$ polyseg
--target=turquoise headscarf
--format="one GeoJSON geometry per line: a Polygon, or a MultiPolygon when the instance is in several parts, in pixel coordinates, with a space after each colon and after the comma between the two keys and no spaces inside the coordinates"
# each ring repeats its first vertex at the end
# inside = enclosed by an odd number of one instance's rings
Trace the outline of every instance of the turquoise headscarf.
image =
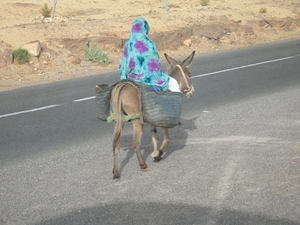
{"type": "Polygon", "coordinates": [[[161,64],[160,60],[156,46],[154,42],[148,38],[147,34],[149,33],[150,28],[147,21],[143,18],[136,18],[133,22],[129,39],[126,42],[124,46],[124,51],[120,61],[120,80],[131,79],[137,82],[140,82],[152,86],[158,86],[163,91],[167,91],[170,77],[166,73],[161,70],[161,64]]]}

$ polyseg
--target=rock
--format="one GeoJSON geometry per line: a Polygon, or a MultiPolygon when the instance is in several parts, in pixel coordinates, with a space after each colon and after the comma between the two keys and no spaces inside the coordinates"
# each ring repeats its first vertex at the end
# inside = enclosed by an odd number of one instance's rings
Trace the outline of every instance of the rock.
{"type": "Polygon", "coordinates": [[[100,48],[105,49],[110,47],[113,46],[116,48],[123,48],[124,43],[125,43],[123,39],[118,37],[89,37],[88,39],[89,43],[91,43],[95,44],[100,48]]]}
{"type": "Polygon", "coordinates": [[[175,32],[165,32],[158,34],[157,34],[154,36],[150,35],[150,38],[154,41],[156,45],[158,50],[168,49],[172,49],[174,50],[181,45],[183,41],[182,38],[182,33],[177,31],[175,32]]]}
{"type": "Polygon", "coordinates": [[[11,50],[7,49],[3,49],[5,50],[0,50],[0,68],[3,68],[11,64],[12,64],[13,60],[13,58],[11,50]]]}
{"type": "Polygon", "coordinates": [[[271,26],[268,22],[264,20],[260,20],[258,23],[258,26],[261,27],[268,28],[266,27],[271,27],[271,26]]]}
{"type": "Polygon", "coordinates": [[[21,48],[28,50],[28,51],[30,54],[31,55],[37,57],[40,55],[42,49],[39,41],[33,41],[35,42],[30,42],[22,46],[24,47],[21,48]]]}
{"type": "Polygon", "coordinates": [[[80,64],[81,63],[81,59],[78,57],[74,55],[70,54],[67,58],[67,61],[72,64],[77,65],[75,64],[80,64]]]}
{"type": "Polygon", "coordinates": [[[203,36],[209,39],[212,39],[217,40],[224,36],[225,32],[225,30],[223,26],[217,25],[205,25],[203,26],[194,26],[193,28],[193,32],[194,36],[202,37],[203,36]]]}
{"type": "Polygon", "coordinates": [[[104,50],[108,48],[108,49],[119,48],[119,49],[123,48],[124,42],[125,40],[121,38],[117,37],[90,37],[86,38],[72,38],[54,39],[52,40],[52,44],[58,47],[62,47],[66,48],[72,52],[77,54],[81,54],[85,52],[83,47],[87,45],[88,44],[93,44],[99,48],[104,50]]]}
{"type": "Polygon", "coordinates": [[[196,36],[191,36],[191,42],[196,44],[201,43],[201,38],[200,38],[196,36]]]}
{"type": "Polygon", "coordinates": [[[219,40],[224,44],[230,44],[230,45],[234,43],[234,41],[229,37],[231,36],[224,36],[219,40]]]}
{"type": "Polygon", "coordinates": [[[171,49],[176,49],[183,44],[184,41],[191,38],[192,34],[192,29],[190,28],[186,28],[182,29],[176,30],[172,32],[168,32],[156,33],[149,35],[150,39],[152,39],[155,43],[157,47],[158,50],[171,49]]]}
{"type": "Polygon", "coordinates": [[[0,41],[0,68],[3,68],[11,64],[12,64],[13,60],[12,52],[11,47],[11,46],[7,44],[2,41],[0,41]]]}
{"type": "Polygon", "coordinates": [[[241,26],[238,30],[241,36],[247,36],[254,35],[254,31],[253,27],[249,26],[241,26]]]}
{"type": "Polygon", "coordinates": [[[225,33],[229,33],[234,32],[237,30],[240,25],[238,22],[230,21],[225,23],[224,22],[223,26],[225,30],[225,33]]]}
{"type": "Polygon", "coordinates": [[[188,47],[190,47],[192,44],[192,40],[191,39],[187,39],[183,41],[183,44],[188,47]]]}
{"type": "Polygon", "coordinates": [[[58,56],[59,54],[54,50],[46,47],[46,46],[42,48],[44,49],[43,50],[42,55],[44,55],[48,58],[52,58],[58,56]]]}
{"type": "Polygon", "coordinates": [[[83,51],[83,47],[87,42],[87,38],[65,38],[61,39],[53,39],[52,41],[52,45],[61,48],[65,48],[74,53],[82,53],[83,51]]]}
{"type": "MultiPolygon", "coordinates": [[[[88,43],[93,44],[101,49],[113,51],[117,51],[122,49],[126,40],[118,37],[89,37],[87,38],[75,38],[51,39],[51,45],[56,47],[60,47],[68,49],[71,52],[75,54],[84,54],[84,48],[88,43]]],[[[184,40],[191,38],[192,31],[189,27],[185,29],[181,29],[174,32],[166,32],[150,34],[150,38],[154,41],[156,45],[159,50],[170,49],[175,49],[181,45],[182,45],[184,40]]],[[[49,50],[44,50],[47,51],[49,50]]]]}

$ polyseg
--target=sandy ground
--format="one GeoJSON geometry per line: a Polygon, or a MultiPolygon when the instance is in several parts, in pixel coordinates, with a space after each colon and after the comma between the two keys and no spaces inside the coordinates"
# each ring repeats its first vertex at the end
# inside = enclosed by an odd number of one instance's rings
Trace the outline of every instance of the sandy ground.
{"type": "MultiPolygon", "coordinates": [[[[252,1],[230,0],[210,0],[206,6],[202,6],[200,0],[168,0],[168,11],[166,12],[163,0],[142,0],[138,1],[128,0],[109,0],[105,1],[87,0],[72,0],[64,1],[58,0],[52,22],[47,19],[42,19],[40,11],[44,3],[48,3],[49,8],[53,6],[53,0],[1,0],[0,7],[0,50],[18,48],[29,42],[37,40],[52,50],[51,54],[43,55],[38,58],[34,57],[25,65],[12,64],[0,69],[0,91],[12,89],[25,86],[62,80],[116,69],[121,55],[121,49],[108,52],[112,60],[111,65],[95,65],[85,61],[85,55],[77,55],[81,60],[80,64],[73,65],[66,60],[70,52],[63,47],[49,45],[51,39],[71,38],[113,36],[124,38],[128,37],[132,21],[137,17],[141,16],[147,19],[151,29],[149,33],[175,30],[179,28],[188,27],[199,24],[216,24],[226,21],[232,21],[250,25],[263,20],[267,21],[276,19],[279,24],[261,27],[254,30],[254,35],[248,36],[236,36],[228,34],[216,43],[202,38],[200,43],[194,43],[190,46],[182,46],[175,50],[164,50],[172,56],[188,55],[192,50],[196,50],[197,54],[201,54],[205,52],[271,42],[300,37],[300,0],[264,0],[252,1]],[[280,21],[290,17],[294,23],[289,26],[280,25],[280,21]]],[[[160,52],[161,57],[164,52],[160,52]]]]}

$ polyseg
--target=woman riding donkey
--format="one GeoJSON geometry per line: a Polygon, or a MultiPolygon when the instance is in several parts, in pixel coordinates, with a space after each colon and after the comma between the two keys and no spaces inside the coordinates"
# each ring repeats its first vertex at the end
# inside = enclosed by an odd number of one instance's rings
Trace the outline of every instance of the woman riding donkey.
{"type": "Polygon", "coordinates": [[[150,28],[147,21],[143,18],[138,18],[133,21],[130,36],[124,46],[124,50],[120,62],[120,80],[130,79],[153,87],[154,90],[159,93],[164,92],[169,89],[171,91],[176,92],[180,92],[179,86],[176,80],[161,70],[161,64],[157,49],[155,43],[147,36],[149,32],[150,28]]]}
{"type": "Polygon", "coordinates": [[[131,121],[133,128],[133,147],[137,156],[140,167],[143,171],[147,171],[148,167],[141,153],[141,140],[143,133],[143,129],[144,121],[151,125],[151,139],[153,147],[153,151],[151,155],[155,161],[160,161],[164,152],[170,141],[168,129],[180,124],[180,120],[182,96],[184,95],[188,98],[192,96],[194,92],[194,88],[190,80],[191,74],[188,68],[194,57],[195,51],[182,62],[178,62],[174,59],[165,53],[166,59],[170,66],[167,73],[162,72],[160,59],[154,42],[147,37],[149,30],[149,26],[146,20],[142,18],[137,18],[133,23],[129,39],[125,42],[124,51],[120,63],[120,74],[121,82],[118,82],[109,88],[108,85],[104,85],[103,92],[101,86],[96,86],[97,93],[96,97],[101,113],[99,118],[104,121],[107,116],[107,109],[110,110],[107,122],[116,121],[115,126],[112,146],[114,155],[113,178],[116,179],[120,178],[118,162],[118,155],[120,148],[120,141],[124,122],[131,121]],[[163,140],[161,145],[158,149],[158,133],[155,127],[160,127],[163,135],[163,140]],[[163,95],[157,95],[152,89],[152,87],[163,93],[167,92],[163,95]]]}

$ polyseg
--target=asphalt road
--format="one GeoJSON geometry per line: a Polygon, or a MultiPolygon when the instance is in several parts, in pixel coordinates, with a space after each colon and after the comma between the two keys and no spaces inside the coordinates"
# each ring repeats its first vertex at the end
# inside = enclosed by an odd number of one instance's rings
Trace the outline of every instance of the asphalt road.
{"type": "Polygon", "coordinates": [[[43,85],[24,88],[0,93],[0,224],[6,225],[43,224],[47,225],[124,224],[235,224],[300,225],[300,45],[300,40],[286,42],[201,55],[196,57],[190,67],[196,92],[192,99],[184,99],[182,115],[182,125],[169,130],[171,141],[162,162],[154,163],[150,155],[152,150],[149,128],[146,124],[142,144],[142,153],[150,169],[150,172],[141,172],[131,146],[132,132],[130,123],[126,124],[121,144],[120,162],[121,180],[116,182],[112,178],[113,161],[111,148],[113,125],[97,120],[94,93],[95,84],[114,84],[118,79],[118,71],[43,85]]]}

